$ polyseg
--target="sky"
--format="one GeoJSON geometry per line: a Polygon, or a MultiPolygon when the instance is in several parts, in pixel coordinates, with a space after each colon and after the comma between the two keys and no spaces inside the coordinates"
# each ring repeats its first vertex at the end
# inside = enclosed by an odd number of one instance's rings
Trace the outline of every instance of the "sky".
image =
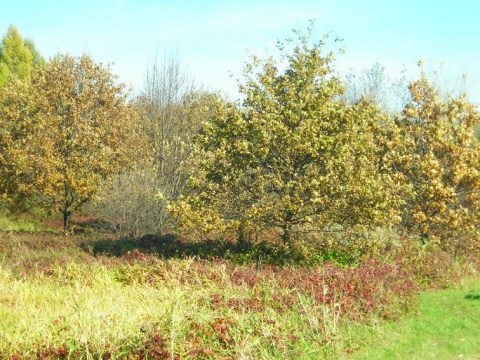
{"type": "MultiPolygon", "coordinates": [[[[414,72],[419,59],[453,77],[466,74],[470,92],[474,92],[480,84],[480,0],[293,0],[255,0],[212,0],[204,1],[182,0],[168,1],[156,0],[0,0],[0,34],[4,35],[9,25],[15,25],[23,37],[32,39],[40,53],[47,59],[59,53],[75,55],[88,54],[96,61],[110,66],[121,81],[132,86],[134,92],[140,92],[143,88],[147,71],[156,59],[162,60],[167,56],[176,57],[187,74],[210,90],[223,92],[233,99],[237,98],[237,79],[241,79],[242,69],[251,54],[266,56],[275,55],[275,42],[292,36],[292,28],[306,28],[310,19],[316,19],[315,33],[319,40],[327,32],[331,39],[342,37],[345,53],[337,57],[337,69],[344,74],[351,69],[368,68],[379,62],[392,77],[399,76],[403,68],[414,72]]],[[[472,94],[477,100],[480,96],[472,94]]]]}

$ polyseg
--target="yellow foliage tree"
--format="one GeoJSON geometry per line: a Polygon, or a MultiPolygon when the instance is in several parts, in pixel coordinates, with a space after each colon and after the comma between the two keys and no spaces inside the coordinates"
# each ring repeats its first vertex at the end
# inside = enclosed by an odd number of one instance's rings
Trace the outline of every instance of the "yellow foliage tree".
{"type": "Polygon", "coordinates": [[[402,144],[403,150],[398,150],[398,167],[401,171],[405,182],[409,187],[403,212],[403,223],[409,231],[415,231],[425,241],[441,242],[445,246],[459,235],[473,233],[478,222],[480,198],[480,144],[475,136],[475,126],[479,124],[480,117],[475,106],[466,100],[465,96],[442,99],[423,73],[421,78],[410,85],[411,99],[396,122],[403,137],[402,144]]]}
{"type": "Polygon", "coordinates": [[[388,118],[377,108],[364,99],[353,105],[339,99],[344,89],[333,69],[333,53],[323,54],[324,41],[310,45],[310,36],[299,35],[298,44],[278,44],[281,55],[279,62],[272,58],[261,60],[255,57],[245,68],[246,83],[239,88],[245,97],[242,105],[218,103],[216,113],[203,127],[197,139],[199,147],[199,164],[191,175],[190,191],[185,193],[183,198],[171,205],[171,210],[182,219],[184,224],[192,227],[201,224],[206,231],[247,226],[278,229],[284,242],[290,243],[292,232],[306,225],[322,231],[331,226],[362,226],[369,227],[392,222],[396,217],[395,211],[398,201],[388,165],[383,159],[385,151],[381,145],[388,118]]]}
{"type": "Polygon", "coordinates": [[[71,214],[97,195],[104,180],[130,161],[136,133],[132,133],[137,115],[127,103],[127,94],[123,85],[119,85],[109,69],[97,64],[88,55],[77,58],[62,54],[50,61],[44,69],[35,69],[29,82],[14,81],[10,86],[0,90],[0,145],[2,152],[0,159],[2,190],[10,198],[16,200],[26,199],[63,214],[64,228],[68,229],[71,214]]]}

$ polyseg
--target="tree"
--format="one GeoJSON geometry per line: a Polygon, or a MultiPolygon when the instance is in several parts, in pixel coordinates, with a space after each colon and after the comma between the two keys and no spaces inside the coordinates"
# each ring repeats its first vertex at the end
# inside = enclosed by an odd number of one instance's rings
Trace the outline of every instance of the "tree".
{"type": "Polygon", "coordinates": [[[353,104],[364,98],[375,104],[380,105],[385,112],[392,113],[397,113],[401,111],[408,100],[408,83],[405,77],[395,79],[391,79],[385,72],[385,68],[378,63],[369,68],[363,69],[359,71],[352,70],[346,75],[344,80],[345,86],[345,92],[342,96],[343,99],[353,104]]]}
{"type": "Polygon", "coordinates": [[[182,70],[178,59],[171,57],[166,59],[160,66],[156,60],[147,75],[144,90],[138,102],[141,113],[145,131],[150,141],[152,151],[151,156],[155,172],[155,177],[159,191],[169,198],[175,198],[183,185],[184,179],[182,172],[182,164],[190,154],[192,137],[198,131],[201,120],[189,115],[189,109],[201,100],[201,92],[195,90],[193,83],[182,70]]]}
{"type": "Polygon", "coordinates": [[[135,108],[139,114],[139,129],[145,141],[145,155],[137,160],[135,167],[123,171],[114,177],[112,184],[106,187],[103,199],[95,204],[95,211],[114,225],[117,231],[138,237],[148,234],[169,232],[174,227],[171,216],[166,208],[166,200],[175,200],[184,187],[187,180],[186,169],[190,164],[193,138],[198,131],[202,122],[207,118],[216,95],[203,91],[195,86],[181,68],[179,60],[173,57],[166,57],[162,63],[155,61],[147,73],[144,89],[135,101],[135,108]]]}
{"type": "Polygon", "coordinates": [[[136,120],[136,113],[127,103],[127,94],[109,70],[86,56],[75,58],[68,55],[60,55],[48,63],[45,68],[39,68],[34,71],[30,82],[13,81],[11,86],[0,89],[0,116],[2,123],[0,138],[3,191],[15,200],[24,199],[53,210],[63,213],[64,229],[68,229],[71,214],[88,201],[97,196],[102,184],[106,178],[128,164],[133,155],[130,150],[135,142],[135,134],[130,131],[136,120]]]}
{"type": "Polygon", "coordinates": [[[402,221],[408,230],[417,233],[424,242],[430,241],[439,242],[445,247],[461,234],[472,234],[478,221],[480,198],[480,145],[475,136],[475,128],[479,123],[480,117],[475,106],[466,100],[466,96],[450,97],[440,96],[437,90],[431,86],[424,72],[422,72],[421,78],[410,85],[411,98],[397,122],[403,138],[402,147],[397,149],[398,161],[396,168],[402,172],[405,183],[409,185],[406,204],[402,212],[402,221]]]}
{"type": "Polygon", "coordinates": [[[12,75],[16,75],[19,79],[24,80],[31,75],[33,66],[40,66],[45,63],[35,47],[33,41],[23,39],[15,26],[11,25],[2,39],[0,46],[0,86],[6,85],[12,75]]]}
{"type": "Polygon", "coordinates": [[[383,116],[379,108],[364,100],[351,104],[338,100],[343,90],[342,83],[333,70],[334,56],[332,52],[323,55],[324,41],[310,45],[310,36],[300,35],[298,44],[278,44],[281,55],[280,61],[270,58],[264,61],[254,57],[245,69],[246,83],[239,88],[246,98],[241,105],[219,103],[214,116],[202,127],[198,141],[200,161],[191,177],[189,190],[181,200],[172,204],[171,209],[188,226],[202,225],[206,231],[231,227],[241,229],[246,226],[280,229],[283,242],[289,243],[294,229],[310,224],[322,231],[333,225],[352,226],[371,226],[392,222],[396,200],[388,167],[381,159],[382,147],[378,145],[388,118],[383,116]]]}
{"type": "Polygon", "coordinates": [[[35,67],[40,67],[45,65],[46,63],[44,59],[41,55],[36,48],[34,43],[33,40],[29,39],[25,39],[24,42],[25,47],[29,50],[32,55],[32,66],[35,67]]]}

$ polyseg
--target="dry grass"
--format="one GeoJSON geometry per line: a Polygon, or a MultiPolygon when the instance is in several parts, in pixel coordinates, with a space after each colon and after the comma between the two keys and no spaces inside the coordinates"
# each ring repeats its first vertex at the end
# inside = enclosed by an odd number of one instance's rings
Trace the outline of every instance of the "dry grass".
{"type": "MultiPolygon", "coordinates": [[[[354,268],[346,268],[328,263],[312,267],[264,265],[257,263],[241,265],[220,259],[204,260],[191,256],[162,259],[138,250],[128,251],[119,256],[93,255],[90,245],[96,241],[105,245],[104,238],[66,236],[47,233],[0,234],[0,359],[50,359],[63,358],[86,359],[172,359],[199,358],[252,359],[292,358],[305,359],[329,358],[336,359],[347,358],[364,344],[366,331],[381,319],[398,319],[415,309],[416,287],[413,274],[404,271],[400,264],[367,261],[354,268]]],[[[108,240],[109,247],[117,241],[124,245],[121,240],[108,240]]],[[[421,268],[431,277],[433,270],[421,268]]]]}

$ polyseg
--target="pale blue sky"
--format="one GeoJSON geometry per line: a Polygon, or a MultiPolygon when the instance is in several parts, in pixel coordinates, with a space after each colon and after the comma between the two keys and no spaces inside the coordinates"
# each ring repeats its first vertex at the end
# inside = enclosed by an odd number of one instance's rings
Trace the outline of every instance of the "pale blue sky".
{"type": "Polygon", "coordinates": [[[33,40],[41,54],[48,58],[58,53],[79,55],[87,51],[97,62],[112,63],[113,72],[119,75],[121,80],[138,90],[142,87],[146,72],[157,51],[161,58],[165,52],[177,54],[185,70],[209,88],[222,90],[235,97],[236,81],[229,77],[229,70],[238,78],[249,51],[261,55],[274,54],[275,41],[290,36],[292,28],[306,26],[309,19],[317,18],[316,31],[319,37],[328,32],[343,38],[346,53],[338,58],[338,70],[368,67],[379,61],[392,74],[398,73],[404,65],[412,69],[420,58],[438,65],[443,62],[449,73],[467,73],[472,82],[479,85],[480,71],[480,0],[371,0],[355,1],[351,0],[227,1],[214,0],[204,1],[182,0],[172,1],[134,0],[2,0],[0,10],[0,33],[4,34],[10,24],[16,25],[22,35],[33,40]]]}

